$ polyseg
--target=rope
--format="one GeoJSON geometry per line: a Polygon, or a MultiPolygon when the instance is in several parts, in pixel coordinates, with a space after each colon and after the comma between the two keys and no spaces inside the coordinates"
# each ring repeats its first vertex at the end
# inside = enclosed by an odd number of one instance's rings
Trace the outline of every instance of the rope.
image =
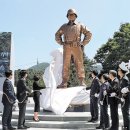
{"type": "MultiPolygon", "coordinates": [[[[9,102],[12,104],[13,104],[15,103],[11,101],[7,94],[2,91],[0,91],[0,95],[3,95],[4,94],[9,102]]],[[[18,101],[17,103],[23,103],[28,96],[28,95],[27,91],[26,94],[24,98],[21,102],[18,101]]],[[[29,94],[31,94],[38,91],[39,93],[39,90],[34,90],[34,91],[29,94]]]]}

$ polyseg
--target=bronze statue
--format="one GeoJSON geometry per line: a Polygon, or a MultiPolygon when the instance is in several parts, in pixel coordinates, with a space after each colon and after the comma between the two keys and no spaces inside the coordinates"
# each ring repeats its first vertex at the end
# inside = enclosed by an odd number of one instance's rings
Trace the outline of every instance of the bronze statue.
{"type": "Polygon", "coordinates": [[[69,79],[69,74],[70,64],[71,56],[75,57],[74,58],[74,62],[76,66],[77,74],[81,86],[85,86],[84,78],[85,80],[85,74],[83,62],[83,54],[82,47],[84,47],[90,40],[92,35],[90,31],[87,28],[87,27],[80,23],[76,21],[75,21],[77,17],[77,14],[75,9],[69,9],[67,13],[67,17],[69,21],[69,22],[62,25],[58,31],[56,32],[55,37],[56,41],[61,45],[63,45],[63,72],[62,79],[63,77],[62,83],[57,87],[60,88],[66,88],[67,86],[67,82],[69,79]],[[81,35],[84,34],[84,38],[82,42],[81,40],[81,35]],[[63,40],[62,38],[63,35],[63,40]]]}

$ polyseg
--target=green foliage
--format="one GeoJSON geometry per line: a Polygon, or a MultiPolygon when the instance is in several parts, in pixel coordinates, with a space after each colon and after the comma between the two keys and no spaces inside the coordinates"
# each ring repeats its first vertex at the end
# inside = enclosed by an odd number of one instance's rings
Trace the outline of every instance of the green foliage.
{"type": "MultiPolygon", "coordinates": [[[[32,88],[33,82],[34,80],[33,79],[34,75],[36,75],[40,77],[39,84],[41,87],[45,87],[45,85],[43,79],[43,74],[45,70],[45,68],[49,66],[49,63],[41,63],[39,64],[38,64],[29,68],[27,71],[28,73],[27,81],[27,85],[31,88],[32,88]]],[[[15,85],[16,87],[19,77],[19,72],[22,70],[18,69],[20,70],[16,70],[15,73],[15,85]]]]}
{"type": "Polygon", "coordinates": [[[97,52],[97,53],[94,58],[98,63],[102,63],[104,69],[108,71],[108,70],[113,69],[117,69],[118,66],[122,61],[127,62],[130,60],[130,23],[125,23],[127,24],[122,24],[120,27],[119,31],[114,33],[114,35],[112,39],[108,39],[107,43],[102,45],[97,52]]]}

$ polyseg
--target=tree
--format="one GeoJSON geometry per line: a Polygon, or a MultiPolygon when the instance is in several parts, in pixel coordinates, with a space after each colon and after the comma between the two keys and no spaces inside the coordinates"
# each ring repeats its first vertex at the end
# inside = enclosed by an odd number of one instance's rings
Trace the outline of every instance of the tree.
{"type": "MultiPolygon", "coordinates": [[[[40,77],[39,84],[39,86],[44,87],[45,87],[45,85],[43,79],[43,74],[45,70],[45,68],[49,66],[49,64],[47,63],[42,63],[35,65],[31,67],[28,69],[27,70],[28,75],[27,80],[27,84],[32,90],[32,86],[34,81],[33,79],[34,75],[38,75],[36,76],[40,77]]],[[[21,70],[19,69],[17,70],[15,70],[15,86],[17,86],[17,83],[19,79],[20,78],[19,73],[21,70]]]]}
{"type": "Polygon", "coordinates": [[[102,64],[104,69],[107,71],[111,69],[117,69],[118,66],[122,61],[127,62],[128,62],[129,59],[130,61],[130,23],[126,23],[121,25],[119,31],[114,33],[113,38],[109,39],[108,39],[107,43],[102,45],[97,52],[97,53],[94,58],[97,62],[102,64]]]}

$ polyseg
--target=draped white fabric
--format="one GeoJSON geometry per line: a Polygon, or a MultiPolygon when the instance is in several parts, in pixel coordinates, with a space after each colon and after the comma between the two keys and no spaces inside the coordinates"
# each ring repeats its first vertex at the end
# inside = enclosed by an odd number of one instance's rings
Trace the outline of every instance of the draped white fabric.
{"type": "Polygon", "coordinates": [[[63,114],[66,110],[70,104],[85,104],[89,103],[89,91],[86,92],[85,87],[83,86],[78,86],[65,89],[56,89],[57,85],[59,85],[62,81],[62,76],[63,58],[63,50],[64,49],[60,48],[55,50],[51,53],[51,55],[53,58],[52,62],[51,62],[49,67],[47,67],[43,76],[43,79],[45,83],[46,87],[47,88],[40,91],[42,92],[41,99],[41,107],[42,107],[47,110],[50,110],[57,114],[63,114]]]}

